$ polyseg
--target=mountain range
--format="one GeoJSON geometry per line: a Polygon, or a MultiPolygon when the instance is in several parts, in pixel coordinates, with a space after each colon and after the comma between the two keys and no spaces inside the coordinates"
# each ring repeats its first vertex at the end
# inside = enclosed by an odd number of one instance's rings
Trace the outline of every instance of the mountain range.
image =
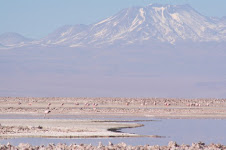
{"type": "Polygon", "coordinates": [[[29,39],[15,33],[7,33],[0,36],[0,44],[10,48],[29,46],[56,47],[56,46],[71,47],[95,47],[99,48],[104,47],[111,47],[141,45],[152,45],[157,43],[161,44],[164,43],[174,45],[181,42],[226,42],[226,17],[219,18],[213,17],[207,17],[201,14],[188,5],[169,5],[151,4],[144,7],[135,7],[124,9],[112,16],[94,24],[86,25],[78,24],[80,25],[66,25],[58,29],[41,39],[35,40],[29,39]]]}
{"type": "Polygon", "coordinates": [[[213,17],[207,17],[202,15],[188,5],[163,5],[154,4],[143,7],[135,7],[124,9],[112,16],[96,23],[88,25],[67,25],[58,29],[41,39],[35,40],[24,37],[16,33],[7,33],[0,36],[0,96],[38,96],[44,97],[48,96],[95,97],[115,97],[119,96],[128,97],[205,97],[226,97],[226,27],[226,17],[219,18],[213,17]]]}

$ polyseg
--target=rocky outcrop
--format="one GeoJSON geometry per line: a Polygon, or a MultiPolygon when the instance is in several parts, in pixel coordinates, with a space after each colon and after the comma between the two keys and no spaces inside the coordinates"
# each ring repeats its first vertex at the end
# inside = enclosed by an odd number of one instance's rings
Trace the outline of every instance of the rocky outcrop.
{"type": "Polygon", "coordinates": [[[90,144],[74,144],[68,145],[60,143],[56,145],[52,143],[51,143],[46,146],[43,145],[39,146],[33,146],[29,144],[20,143],[18,146],[14,146],[9,143],[5,145],[0,145],[0,149],[3,150],[13,149],[30,150],[52,150],[56,149],[61,150],[70,150],[74,149],[79,150],[83,150],[87,149],[92,150],[136,150],[222,150],[226,149],[226,145],[216,144],[204,145],[206,144],[201,142],[197,143],[192,143],[192,145],[179,145],[175,142],[170,141],[168,145],[169,146],[161,146],[157,145],[153,146],[147,145],[142,145],[134,146],[128,145],[125,143],[114,144],[110,142],[109,143],[109,144],[105,146],[100,142],[97,147],[90,144]]]}

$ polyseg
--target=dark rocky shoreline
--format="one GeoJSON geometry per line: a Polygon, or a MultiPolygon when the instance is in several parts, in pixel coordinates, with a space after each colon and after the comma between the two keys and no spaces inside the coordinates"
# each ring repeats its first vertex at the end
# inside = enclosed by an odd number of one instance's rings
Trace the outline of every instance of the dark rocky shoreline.
{"type": "Polygon", "coordinates": [[[114,144],[110,142],[109,143],[108,145],[104,145],[101,143],[98,144],[98,146],[94,146],[90,144],[74,144],[68,145],[60,143],[56,145],[54,144],[48,144],[47,146],[43,145],[39,146],[33,146],[29,144],[20,143],[18,146],[14,146],[9,143],[5,145],[0,145],[0,150],[56,150],[54,149],[61,150],[226,150],[226,145],[216,144],[205,145],[207,144],[201,142],[197,143],[192,143],[192,145],[179,145],[175,142],[171,142],[173,141],[169,142],[167,146],[161,146],[157,145],[153,146],[149,145],[145,145],[131,146],[124,143],[114,144]]]}

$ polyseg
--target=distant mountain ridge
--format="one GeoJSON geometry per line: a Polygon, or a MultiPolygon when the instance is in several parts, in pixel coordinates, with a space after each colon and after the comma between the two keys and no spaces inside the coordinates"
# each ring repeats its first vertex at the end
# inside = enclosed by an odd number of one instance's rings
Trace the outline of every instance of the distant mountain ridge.
{"type": "MultiPolygon", "coordinates": [[[[18,40],[21,42],[13,42],[14,46],[23,41],[25,45],[54,46],[77,47],[97,47],[120,46],[141,45],[145,43],[165,43],[174,44],[181,41],[202,42],[222,42],[226,41],[226,24],[225,17],[221,18],[211,18],[202,15],[188,5],[169,5],[151,4],[144,7],[135,7],[124,9],[112,16],[97,23],[89,25],[68,25],[60,28],[42,39],[34,41],[18,40]]],[[[13,45],[9,42],[2,42],[0,37],[0,42],[2,45],[13,45]]]]}
{"type": "Polygon", "coordinates": [[[0,44],[6,46],[16,46],[27,43],[32,41],[32,39],[27,38],[17,33],[10,32],[6,32],[8,33],[5,33],[1,35],[0,36],[0,44]]]}

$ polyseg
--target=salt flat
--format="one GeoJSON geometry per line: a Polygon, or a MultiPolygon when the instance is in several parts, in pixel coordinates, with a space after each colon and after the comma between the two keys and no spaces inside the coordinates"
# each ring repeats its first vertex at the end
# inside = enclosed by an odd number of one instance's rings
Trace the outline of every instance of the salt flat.
{"type": "Polygon", "coordinates": [[[132,128],[142,126],[142,125],[134,123],[128,123],[110,122],[106,122],[95,120],[97,121],[85,120],[72,120],[52,119],[1,119],[0,134],[0,138],[5,138],[28,137],[34,137],[57,138],[78,138],[111,137],[136,137],[140,135],[133,134],[113,132],[109,130],[109,129],[132,128]]]}

